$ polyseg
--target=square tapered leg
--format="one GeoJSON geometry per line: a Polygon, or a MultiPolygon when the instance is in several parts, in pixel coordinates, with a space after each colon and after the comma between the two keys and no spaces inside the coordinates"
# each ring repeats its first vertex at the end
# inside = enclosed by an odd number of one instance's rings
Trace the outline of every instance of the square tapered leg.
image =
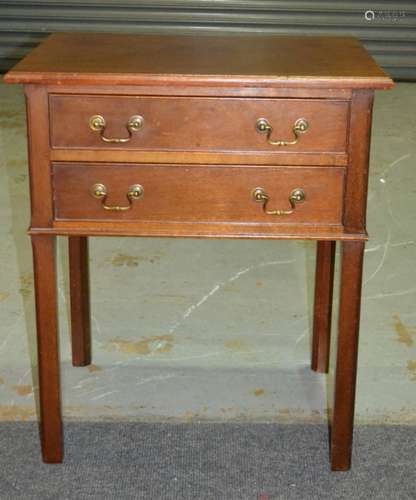
{"type": "Polygon", "coordinates": [[[330,346],[332,306],[335,255],[336,245],[336,241],[317,241],[317,248],[315,282],[314,316],[313,325],[312,357],[311,366],[312,370],[324,373],[328,373],[329,364],[330,346]]]}
{"type": "Polygon", "coordinates": [[[331,434],[331,464],[332,470],[346,470],[350,469],[352,445],[356,379],[361,296],[362,274],[364,247],[365,243],[361,241],[343,241],[342,247],[341,282],[339,312],[338,340],[335,385],[334,407],[331,434]]]}
{"type": "Polygon", "coordinates": [[[90,315],[89,282],[88,249],[88,241],[87,237],[78,237],[72,236],[68,238],[69,248],[69,265],[70,287],[71,321],[72,355],[72,360],[73,366],[85,366],[91,364],[91,348],[90,315]]]}
{"type": "Polygon", "coordinates": [[[59,372],[58,332],[57,309],[57,301],[55,243],[55,236],[40,235],[32,237],[36,313],[39,381],[40,413],[40,427],[43,462],[50,463],[58,463],[62,461],[63,454],[59,372]]]}

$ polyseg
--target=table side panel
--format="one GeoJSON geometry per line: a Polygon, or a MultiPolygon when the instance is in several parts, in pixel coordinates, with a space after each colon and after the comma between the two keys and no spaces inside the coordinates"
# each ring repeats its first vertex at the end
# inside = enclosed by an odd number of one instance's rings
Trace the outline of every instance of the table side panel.
{"type": "Polygon", "coordinates": [[[48,96],[45,87],[34,85],[26,85],[25,89],[27,120],[28,155],[31,207],[31,226],[46,227],[50,226],[53,217],[52,194],[51,178],[50,171],[49,143],[48,96]]]}
{"type": "Polygon", "coordinates": [[[374,90],[357,90],[353,92],[353,99],[351,105],[351,111],[349,133],[349,163],[346,172],[345,194],[344,205],[345,207],[343,221],[345,228],[347,232],[365,232],[366,224],[367,191],[368,187],[369,156],[370,148],[372,116],[372,110],[374,94],[374,90]]]}

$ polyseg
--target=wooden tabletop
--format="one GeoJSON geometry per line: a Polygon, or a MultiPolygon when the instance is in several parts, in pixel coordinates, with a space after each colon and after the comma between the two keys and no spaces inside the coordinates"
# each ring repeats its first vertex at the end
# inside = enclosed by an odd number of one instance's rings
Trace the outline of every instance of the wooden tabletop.
{"type": "Polygon", "coordinates": [[[308,87],[312,86],[341,88],[390,88],[394,83],[378,66],[358,40],[348,37],[303,37],[248,35],[241,36],[177,35],[139,35],[84,33],[57,33],[51,35],[11,70],[5,77],[5,82],[14,83],[88,84],[128,85],[160,83],[182,84],[185,79],[188,84],[243,85],[259,85],[308,87]]]}

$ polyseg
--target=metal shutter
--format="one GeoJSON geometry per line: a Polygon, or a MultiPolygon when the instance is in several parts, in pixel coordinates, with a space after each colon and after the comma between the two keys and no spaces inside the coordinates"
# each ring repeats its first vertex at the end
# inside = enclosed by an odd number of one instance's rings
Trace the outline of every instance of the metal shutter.
{"type": "Polygon", "coordinates": [[[301,1],[265,0],[177,0],[173,1],[107,0],[39,0],[35,1],[19,0],[10,1],[0,0],[0,71],[6,70],[23,56],[47,34],[54,31],[87,31],[140,33],[145,32],[189,33],[201,32],[214,34],[218,32],[233,34],[244,33],[266,33],[299,35],[306,34],[352,35],[360,39],[379,63],[396,79],[416,79],[416,0],[404,1],[382,0],[366,3],[361,0],[305,0],[301,1]]]}

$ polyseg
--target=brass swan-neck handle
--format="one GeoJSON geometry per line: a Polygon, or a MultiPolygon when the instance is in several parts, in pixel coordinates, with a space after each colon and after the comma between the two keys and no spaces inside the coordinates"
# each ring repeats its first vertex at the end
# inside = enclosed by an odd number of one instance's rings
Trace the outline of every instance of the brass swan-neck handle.
{"type": "Polygon", "coordinates": [[[273,127],[272,127],[267,119],[263,118],[259,118],[256,122],[256,129],[258,133],[267,134],[267,141],[270,145],[277,146],[285,146],[294,145],[298,142],[300,133],[304,133],[308,130],[309,126],[308,121],[304,118],[300,118],[296,120],[292,128],[292,133],[294,134],[294,138],[292,141],[280,140],[272,140],[271,136],[273,131],[273,127]]]}
{"type": "Polygon", "coordinates": [[[138,199],[143,196],[144,192],[144,188],[139,184],[135,184],[130,186],[126,194],[129,205],[117,206],[107,205],[106,201],[108,196],[108,192],[107,188],[104,184],[98,183],[90,187],[90,192],[92,196],[96,198],[101,199],[101,203],[103,208],[108,211],[126,211],[132,209],[132,202],[138,199]]]}
{"type": "Polygon", "coordinates": [[[105,129],[107,124],[105,118],[100,115],[92,115],[89,120],[89,126],[91,130],[100,133],[101,140],[107,143],[127,143],[132,139],[133,133],[137,131],[144,126],[144,120],[142,116],[138,115],[134,115],[130,117],[126,125],[126,128],[128,133],[128,137],[120,138],[113,138],[105,136],[105,129]]]}
{"type": "Polygon", "coordinates": [[[290,195],[288,199],[292,209],[286,209],[268,210],[267,207],[269,201],[269,197],[265,190],[260,187],[256,187],[251,193],[253,201],[260,203],[262,203],[262,207],[265,214],[275,216],[284,216],[292,214],[295,211],[297,203],[302,203],[305,199],[305,194],[303,190],[299,188],[293,190],[290,195]]]}

